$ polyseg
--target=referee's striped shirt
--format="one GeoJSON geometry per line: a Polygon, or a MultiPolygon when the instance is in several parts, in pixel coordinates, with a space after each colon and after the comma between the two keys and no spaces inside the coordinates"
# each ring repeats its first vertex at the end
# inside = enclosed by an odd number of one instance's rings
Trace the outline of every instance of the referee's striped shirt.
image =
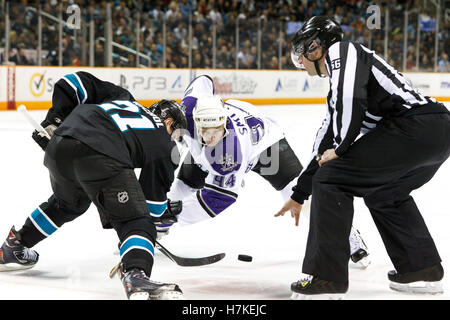
{"type": "Polygon", "coordinates": [[[317,133],[309,163],[305,166],[298,180],[297,186],[293,188],[294,192],[292,198],[300,202],[307,198],[311,193],[312,176],[318,168],[318,163],[315,157],[328,149],[333,148],[338,156],[343,155],[360,134],[365,134],[377,126],[377,123],[387,116],[398,116],[412,108],[418,108],[431,102],[436,102],[434,99],[420,94],[402,74],[397,71],[371,50],[358,43],[342,41],[331,45],[325,60],[325,64],[330,75],[330,88],[327,98],[328,113],[317,133]]]}

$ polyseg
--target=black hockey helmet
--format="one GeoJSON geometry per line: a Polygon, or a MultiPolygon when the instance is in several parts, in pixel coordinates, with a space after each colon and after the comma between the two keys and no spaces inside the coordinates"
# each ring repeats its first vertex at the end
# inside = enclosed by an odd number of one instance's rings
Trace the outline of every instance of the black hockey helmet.
{"type": "Polygon", "coordinates": [[[338,22],[331,18],[326,16],[314,16],[305,23],[300,30],[298,30],[291,40],[292,47],[291,54],[292,61],[297,68],[303,68],[303,66],[299,63],[300,55],[302,55],[307,59],[314,62],[319,75],[322,76],[319,70],[317,61],[321,59],[326,50],[333,44],[343,39],[343,32],[338,22]],[[317,49],[318,47],[322,47],[322,56],[315,60],[308,59],[308,55],[317,49]]]}
{"type": "Polygon", "coordinates": [[[153,104],[149,109],[163,121],[168,118],[172,118],[173,120],[171,127],[174,132],[177,129],[187,129],[187,122],[185,114],[185,107],[173,100],[169,100],[163,99],[153,104]]]}

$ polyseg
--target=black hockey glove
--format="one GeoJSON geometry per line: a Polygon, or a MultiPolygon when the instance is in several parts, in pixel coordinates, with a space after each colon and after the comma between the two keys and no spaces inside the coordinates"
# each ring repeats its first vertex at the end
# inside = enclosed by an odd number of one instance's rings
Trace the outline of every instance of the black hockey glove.
{"type": "Polygon", "coordinates": [[[159,239],[163,236],[169,234],[169,229],[172,225],[178,221],[176,216],[181,213],[182,209],[182,200],[174,201],[168,200],[167,208],[163,214],[159,217],[151,217],[154,223],[157,231],[157,239],[159,239]]]}
{"type": "MultiPolygon", "coordinates": [[[[35,129],[32,134],[32,137],[39,146],[45,151],[49,141],[48,137],[43,132],[39,132],[35,129]]],[[[56,130],[57,126],[48,122],[47,120],[44,120],[41,124],[50,137],[54,136],[53,135],[53,132],[56,130]]]]}
{"type": "Polygon", "coordinates": [[[169,198],[168,203],[167,211],[169,211],[171,216],[174,216],[176,219],[176,216],[180,214],[182,210],[182,202],[181,200],[175,201],[171,201],[169,198]]]}
{"type": "Polygon", "coordinates": [[[182,209],[182,202],[181,200],[177,201],[174,201],[168,200],[167,208],[163,214],[159,217],[152,217],[153,220],[156,226],[157,225],[172,224],[178,221],[177,219],[177,215],[181,213],[182,209]]]}

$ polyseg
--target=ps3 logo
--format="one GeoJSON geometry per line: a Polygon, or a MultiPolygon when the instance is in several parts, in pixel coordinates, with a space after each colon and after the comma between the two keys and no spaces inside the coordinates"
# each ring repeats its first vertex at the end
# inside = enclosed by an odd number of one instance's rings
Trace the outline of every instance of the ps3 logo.
{"type": "Polygon", "coordinates": [[[130,80],[124,75],[120,75],[120,83],[119,85],[123,88],[127,89],[131,86],[133,90],[139,89],[150,90],[148,89],[161,90],[165,90],[167,86],[167,79],[164,77],[155,77],[133,76],[131,79],[131,83],[129,87],[126,79],[130,80]]]}

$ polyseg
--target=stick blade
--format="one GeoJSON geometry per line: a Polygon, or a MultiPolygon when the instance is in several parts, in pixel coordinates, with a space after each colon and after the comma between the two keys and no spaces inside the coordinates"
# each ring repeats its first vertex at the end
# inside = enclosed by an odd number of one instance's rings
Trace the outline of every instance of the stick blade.
{"type": "Polygon", "coordinates": [[[211,256],[195,258],[193,258],[173,257],[176,263],[181,266],[188,267],[196,266],[209,265],[217,262],[221,260],[225,257],[225,253],[220,253],[211,256]]]}
{"type": "Polygon", "coordinates": [[[221,260],[225,257],[225,253],[221,253],[210,256],[204,257],[195,258],[187,257],[182,257],[174,255],[161,245],[160,243],[156,242],[156,248],[157,248],[167,257],[173,261],[180,266],[186,266],[184,267],[195,266],[199,266],[212,264],[217,262],[221,260]]]}

